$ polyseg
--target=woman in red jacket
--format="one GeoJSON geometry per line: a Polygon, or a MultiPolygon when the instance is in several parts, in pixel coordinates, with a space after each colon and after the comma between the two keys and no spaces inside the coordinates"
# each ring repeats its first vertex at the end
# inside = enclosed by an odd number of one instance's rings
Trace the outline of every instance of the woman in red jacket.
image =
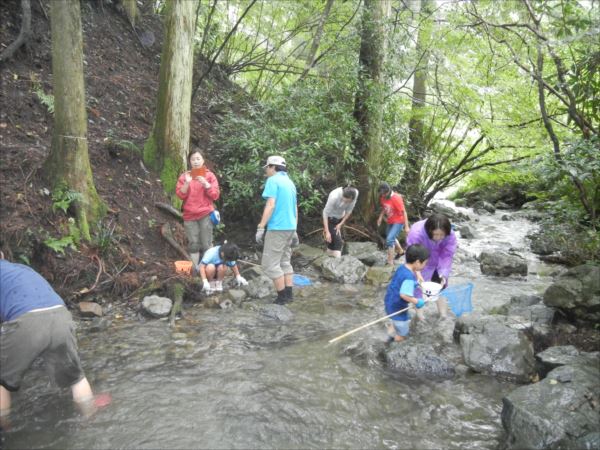
{"type": "Polygon", "coordinates": [[[213,234],[213,225],[210,216],[215,209],[213,202],[219,198],[220,194],[219,184],[214,173],[205,167],[203,157],[199,150],[193,150],[190,154],[188,159],[192,170],[181,173],[176,186],[176,195],[183,200],[183,218],[188,244],[188,248],[195,270],[197,271],[201,255],[212,246],[213,234]]]}

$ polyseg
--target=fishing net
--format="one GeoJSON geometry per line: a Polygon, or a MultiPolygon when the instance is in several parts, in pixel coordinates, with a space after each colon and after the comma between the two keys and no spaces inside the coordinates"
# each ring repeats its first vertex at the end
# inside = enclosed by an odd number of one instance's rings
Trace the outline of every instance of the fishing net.
{"type": "Polygon", "coordinates": [[[471,312],[473,309],[471,301],[471,296],[473,288],[473,283],[467,283],[458,285],[450,286],[443,290],[440,294],[440,296],[446,298],[450,308],[457,317],[459,317],[464,313],[471,312]]]}

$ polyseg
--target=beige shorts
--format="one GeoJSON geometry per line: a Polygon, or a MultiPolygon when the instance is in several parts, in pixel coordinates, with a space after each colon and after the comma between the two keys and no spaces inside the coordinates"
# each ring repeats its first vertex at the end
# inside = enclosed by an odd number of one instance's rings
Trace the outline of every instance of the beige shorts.
{"type": "Polygon", "coordinates": [[[263,251],[261,263],[263,269],[266,275],[273,280],[285,275],[293,274],[293,268],[291,264],[291,253],[292,255],[291,245],[292,239],[296,230],[279,231],[279,230],[272,231],[268,229],[265,234],[263,251]]]}

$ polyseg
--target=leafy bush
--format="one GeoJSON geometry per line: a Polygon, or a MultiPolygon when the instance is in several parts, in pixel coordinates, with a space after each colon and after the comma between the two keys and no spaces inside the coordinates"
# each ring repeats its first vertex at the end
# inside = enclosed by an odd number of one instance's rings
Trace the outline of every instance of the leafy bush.
{"type": "Polygon", "coordinates": [[[229,211],[230,216],[247,216],[249,212],[259,213],[264,204],[259,200],[264,182],[263,166],[267,157],[276,154],[285,157],[291,178],[297,186],[299,208],[303,214],[312,214],[322,207],[323,198],[327,191],[338,184],[353,181],[353,169],[357,161],[351,142],[355,124],[352,116],[353,104],[351,98],[345,98],[340,86],[327,87],[311,81],[286,88],[282,95],[278,95],[260,104],[246,106],[245,111],[227,114],[217,131],[218,147],[213,155],[223,164],[221,173],[224,187],[230,194],[223,196],[224,209],[229,211]]]}

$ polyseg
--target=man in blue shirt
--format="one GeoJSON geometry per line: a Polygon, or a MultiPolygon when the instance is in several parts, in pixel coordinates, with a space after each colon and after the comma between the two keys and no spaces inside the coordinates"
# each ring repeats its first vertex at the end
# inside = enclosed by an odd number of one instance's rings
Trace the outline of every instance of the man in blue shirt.
{"type": "Polygon", "coordinates": [[[277,295],[276,304],[283,304],[292,300],[293,271],[291,260],[292,246],[298,245],[298,237],[296,233],[298,216],[296,187],[288,176],[285,159],[280,156],[270,156],[264,167],[267,179],[262,196],[266,201],[261,220],[257,226],[256,241],[259,245],[264,241],[264,245],[261,263],[266,275],[273,280],[277,295]]]}
{"type": "Polygon", "coordinates": [[[71,388],[73,399],[85,414],[92,412],[94,397],[89,383],[83,371],[77,351],[77,345],[72,318],[63,301],[44,278],[28,266],[9,262],[3,259],[0,251],[0,424],[7,424],[11,403],[11,393],[19,389],[24,375],[38,355],[44,357],[49,370],[58,386],[71,388]]]}

